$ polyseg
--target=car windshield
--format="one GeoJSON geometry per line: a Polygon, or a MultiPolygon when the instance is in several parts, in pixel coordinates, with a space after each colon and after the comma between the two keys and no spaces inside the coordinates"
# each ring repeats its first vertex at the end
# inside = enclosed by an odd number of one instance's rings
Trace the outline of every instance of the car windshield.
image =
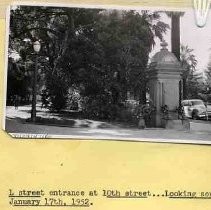
{"type": "Polygon", "coordinates": [[[195,105],[193,106],[198,105],[204,105],[203,101],[192,101],[192,105],[195,105]]]}

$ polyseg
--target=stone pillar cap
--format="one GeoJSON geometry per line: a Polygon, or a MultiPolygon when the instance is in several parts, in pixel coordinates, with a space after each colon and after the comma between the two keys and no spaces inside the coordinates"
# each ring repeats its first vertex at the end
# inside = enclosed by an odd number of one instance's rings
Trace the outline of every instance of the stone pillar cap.
{"type": "Polygon", "coordinates": [[[168,43],[164,40],[163,40],[160,45],[162,48],[160,49],[167,49],[168,43]]]}

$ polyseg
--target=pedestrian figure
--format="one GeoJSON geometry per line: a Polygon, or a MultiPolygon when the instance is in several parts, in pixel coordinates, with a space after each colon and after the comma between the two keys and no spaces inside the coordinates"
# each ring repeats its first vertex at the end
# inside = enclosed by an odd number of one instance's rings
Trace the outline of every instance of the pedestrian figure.
{"type": "Polygon", "coordinates": [[[15,95],[14,101],[14,105],[15,109],[18,109],[19,103],[19,99],[18,95],[15,95]]]}

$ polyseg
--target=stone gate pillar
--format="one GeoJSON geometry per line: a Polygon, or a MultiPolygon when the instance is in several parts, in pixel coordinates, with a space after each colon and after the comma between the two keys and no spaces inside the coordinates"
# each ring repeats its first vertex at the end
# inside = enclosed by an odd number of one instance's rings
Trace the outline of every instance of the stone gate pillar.
{"type": "Polygon", "coordinates": [[[179,107],[180,93],[179,94],[180,88],[181,74],[183,70],[180,63],[174,54],[168,51],[167,46],[168,46],[166,42],[162,42],[161,45],[162,49],[152,57],[151,62],[149,66],[149,94],[153,104],[156,108],[156,112],[153,118],[153,123],[155,127],[162,127],[163,125],[162,121],[163,115],[161,111],[161,106],[167,105],[169,109],[169,115],[172,119],[176,117],[176,109],[179,107]]]}

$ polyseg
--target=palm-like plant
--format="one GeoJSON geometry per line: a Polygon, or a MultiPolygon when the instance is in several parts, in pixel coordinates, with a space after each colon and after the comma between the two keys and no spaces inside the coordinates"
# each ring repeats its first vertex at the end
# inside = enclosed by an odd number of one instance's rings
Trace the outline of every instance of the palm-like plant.
{"type": "Polygon", "coordinates": [[[189,48],[188,46],[181,45],[181,47],[180,60],[182,65],[185,70],[183,74],[184,75],[188,75],[194,73],[194,72],[196,68],[197,62],[196,57],[193,53],[194,50],[189,48]]]}
{"type": "Polygon", "coordinates": [[[183,83],[183,97],[184,99],[187,98],[188,92],[187,94],[187,89],[191,90],[189,89],[192,89],[188,87],[189,85],[187,84],[191,84],[194,79],[196,79],[196,75],[195,73],[197,62],[196,57],[193,53],[194,50],[189,48],[188,46],[181,45],[181,49],[180,58],[181,63],[184,70],[182,75],[183,83]]]}
{"type": "Polygon", "coordinates": [[[206,80],[207,90],[208,88],[211,93],[211,59],[208,64],[208,66],[205,72],[206,80]]]}

